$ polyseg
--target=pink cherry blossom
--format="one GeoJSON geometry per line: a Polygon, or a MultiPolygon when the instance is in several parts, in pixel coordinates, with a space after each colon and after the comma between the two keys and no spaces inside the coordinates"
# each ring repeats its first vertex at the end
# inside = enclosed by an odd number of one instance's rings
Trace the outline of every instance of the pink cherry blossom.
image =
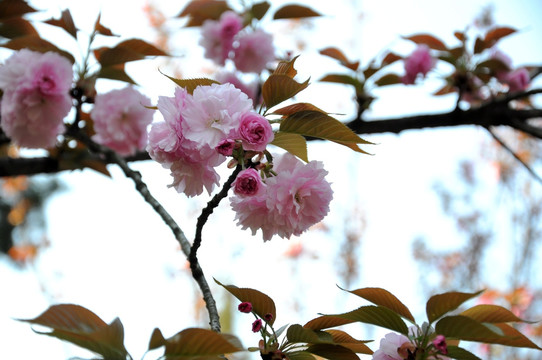
{"type": "Polygon", "coordinates": [[[442,354],[446,355],[448,351],[447,349],[447,345],[445,336],[443,335],[437,335],[433,340],[432,342],[436,349],[442,354]]]}
{"type": "Polygon", "coordinates": [[[210,59],[221,65],[224,65],[226,60],[233,49],[234,37],[242,29],[242,17],[231,11],[227,11],[222,14],[219,21],[207,20],[202,24],[202,39],[200,40],[200,44],[205,50],[205,57],[210,59]]]}
{"type": "Polygon", "coordinates": [[[200,195],[205,188],[210,195],[220,178],[214,168],[224,161],[225,157],[219,154],[214,148],[189,140],[184,136],[183,129],[186,125],[183,113],[191,96],[184,89],[176,88],[174,97],[159,97],[157,106],[165,121],[153,123],[149,132],[147,150],[152,159],[162,164],[163,167],[170,170],[173,181],[170,186],[190,197],[200,195]]]}
{"type": "Polygon", "coordinates": [[[238,133],[244,150],[260,151],[264,151],[268,143],[270,143],[274,138],[274,133],[268,120],[264,117],[254,112],[247,112],[241,116],[238,133]]]}
{"type": "Polygon", "coordinates": [[[530,78],[528,70],[524,68],[519,68],[508,73],[503,80],[504,83],[508,84],[510,93],[511,92],[525,91],[529,87],[530,83],[530,78]]]}
{"type": "Polygon", "coordinates": [[[404,61],[405,74],[402,78],[402,82],[405,84],[414,84],[417,77],[420,73],[424,77],[434,66],[435,62],[430,53],[429,48],[425,45],[418,45],[414,52],[404,61]]]}
{"type": "Polygon", "coordinates": [[[229,139],[225,139],[221,141],[220,142],[215,148],[219,154],[226,156],[230,156],[232,155],[235,148],[236,143],[235,140],[229,139]]]}
{"type": "Polygon", "coordinates": [[[235,132],[239,125],[239,117],[244,113],[252,109],[252,102],[247,96],[231,84],[214,84],[210,86],[199,86],[194,90],[192,96],[186,97],[186,105],[183,111],[184,122],[183,123],[183,133],[186,138],[195,142],[201,146],[208,146],[214,149],[223,139],[230,138],[229,134],[235,132]]]}
{"type": "Polygon", "coordinates": [[[372,360],[404,360],[404,358],[400,355],[398,351],[405,343],[409,343],[410,341],[407,337],[401,334],[391,333],[387,333],[384,338],[380,340],[380,348],[373,353],[372,360]]]}
{"type": "Polygon", "coordinates": [[[24,49],[13,54],[0,69],[0,87],[4,92],[2,100],[0,125],[5,133],[16,145],[32,148],[47,148],[55,145],[57,136],[64,131],[63,119],[70,111],[72,102],[69,92],[72,83],[73,75],[72,65],[67,59],[54,52],[40,53],[24,49]]]}
{"type": "Polygon", "coordinates": [[[154,112],[144,107],[151,105],[150,99],[132,87],[129,86],[122,89],[114,90],[96,96],[94,107],[90,115],[94,122],[94,129],[96,133],[93,137],[93,140],[116,151],[121,155],[125,156],[134,154],[138,151],[144,149],[147,142],[147,127],[152,121],[154,112]]]}
{"type": "Polygon", "coordinates": [[[258,228],[262,230],[264,242],[270,240],[274,234],[284,238],[289,238],[293,235],[299,235],[310,227],[323,219],[329,211],[329,204],[332,198],[332,192],[330,184],[324,179],[328,172],[323,169],[322,163],[315,161],[305,164],[287,152],[286,154],[274,158],[274,169],[277,175],[266,179],[264,190],[252,196],[243,197],[239,196],[234,196],[230,199],[232,208],[236,213],[236,219],[243,229],[250,228],[254,236],[258,228]]]}
{"type": "Polygon", "coordinates": [[[234,50],[234,62],[237,69],[243,72],[252,72],[259,73],[266,68],[267,64],[275,59],[273,43],[273,39],[271,35],[260,29],[257,29],[252,32],[242,33],[238,34],[238,45],[234,50]]]}
{"type": "Polygon", "coordinates": [[[254,168],[250,168],[244,170],[240,172],[235,180],[232,185],[235,194],[243,197],[248,196],[252,196],[260,192],[264,186],[261,178],[258,172],[254,168]]]}

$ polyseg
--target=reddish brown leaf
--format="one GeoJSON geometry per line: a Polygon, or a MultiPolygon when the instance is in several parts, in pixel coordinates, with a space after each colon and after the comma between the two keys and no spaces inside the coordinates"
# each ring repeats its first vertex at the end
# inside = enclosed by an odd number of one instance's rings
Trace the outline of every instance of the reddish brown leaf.
{"type": "Polygon", "coordinates": [[[309,79],[302,83],[299,83],[289,76],[285,75],[271,74],[262,86],[262,95],[266,108],[269,109],[291,98],[301,91],[308,87],[309,83],[309,79]]]}
{"type": "Polygon", "coordinates": [[[195,89],[199,86],[209,86],[213,84],[220,84],[220,83],[214,80],[206,78],[183,79],[178,79],[174,78],[162,73],[163,75],[167,77],[179,86],[186,89],[189,94],[192,94],[195,89]]]}
{"type": "Polygon", "coordinates": [[[375,82],[376,85],[381,86],[393,85],[402,83],[401,78],[399,75],[391,73],[392,74],[387,74],[381,77],[377,80],[375,82]]]}
{"type": "Polygon", "coordinates": [[[33,12],[37,11],[35,9],[28,5],[26,1],[22,0],[2,0],[0,3],[0,20],[6,19],[14,17],[19,17],[27,13],[33,12]]]}
{"type": "Polygon", "coordinates": [[[275,134],[273,141],[272,140],[271,144],[279,147],[298,157],[303,161],[308,162],[307,146],[306,139],[302,136],[298,134],[285,133],[280,131],[275,134]]]}
{"type": "Polygon", "coordinates": [[[69,53],[65,51],[60,49],[53,44],[43,39],[37,35],[25,35],[27,36],[18,37],[11,40],[6,43],[1,44],[0,46],[14,50],[19,50],[25,48],[35,51],[44,53],[50,51],[56,52],[65,57],[73,64],[75,61],[74,57],[69,53]]]}
{"type": "Polygon", "coordinates": [[[153,45],[141,39],[129,39],[118,44],[112,48],[104,47],[94,50],[94,54],[99,63],[104,67],[120,64],[132,61],[142,60],[148,56],[167,56],[167,54],[153,45]]]}
{"type": "Polygon", "coordinates": [[[382,61],[382,66],[385,66],[395,62],[403,59],[403,57],[392,52],[389,52],[384,58],[382,61]]]}
{"type": "Polygon", "coordinates": [[[76,39],[77,39],[77,28],[76,28],[72,17],[70,11],[67,9],[62,11],[61,16],[58,20],[53,18],[49,20],[45,21],[45,23],[55,26],[60,27],[70,34],[70,35],[76,39]]]}
{"type": "Polygon", "coordinates": [[[215,279],[215,282],[223,287],[242,302],[250,302],[253,308],[253,312],[257,314],[260,318],[264,319],[266,314],[272,314],[272,319],[268,322],[272,325],[276,318],[276,310],[274,301],[267,295],[257,290],[249,288],[239,288],[233,285],[224,285],[215,279]]]}
{"type": "Polygon", "coordinates": [[[446,46],[442,41],[435,37],[431,35],[427,34],[418,34],[412,36],[406,37],[404,38],[416,43],[417,44],[424,44],[428,46],[429,48],[437,50],[447,50],[446,46]]]}
{"type": "Polygon", "coordinates": [[[525,322],[514,314],[510,311],[498,305],[486,304],[481,305],[477,305],[462,312],[460,315],[466,316],[471,318],[479,322],[495,323],[518,322],[525,322]]]}
{"type": "Polygon", "coordinates": [[[464,32],[455,31],[454,34],[455,37],[462,42],[464,42],[466,38],[464,32]]]}
{"type": "Polygon", "coordinates": [[[125,68],[124,64],[118,64],[116,65],[102,67],[99,71],[97,75],[98,78],[103,78],[122,81],[132,84],[136,84],[134,80],[125,72],[125,68]]]}
{"type": "Polygon", "coordinates": [[[280,75],[285,75],[291,78],[294,78],[297,73],[297,69],[295,71],[294,64],[296,60],[299,56],[295,56],[294,58],[288,61],[280,61],[277,67],[273,73],[273,74],[280,75]]]}
{"type": "Polygon", "coordinates": [[[330,344],[316,344],[308,347],[306,351],[313,354],[327,359],[340,360],[359,360],[358,356],[351,350],[347,348],[340,345],[330,344]]]}
{"type": "Polygon", "coordinates": [[[486,35],[484,39],[485,42],[488,43],[488,47],[492,47],[495,43],[501,39],[514,33],[518,31],[517,30],[509,27],[497,27],[497,28],[490,30],[486,35]]]}
{"type": "Polygon", "coordinates": [[[414,323],[415,322],[414,318],[408,308],[394,295],[388,291],[384,289],[380,288],[362,288],[350,291],[346,290],[351,293],[361,297],[373,303],[373,304],[382,306],[387,308],[393,311],[399,315],[409,320],[414,323]]]}
{"type": "Polygon", "coordinates": [[[241,344],[237,338],[228,335],[217,333],[211,330],[195,328],[188,328],[178,333],[165,341],[165,350],[164,355],[167,359],[181,357],[186,359],[204,357],[207,359],[214,358],[219,359],[222,355],[237,352],[243,350],[241,344]]]}
{"type": "Polygon", "coordinates": [[[299,5],[285,5],[276,11],[273,18],[276,19],[285,19],[300,18],[315,17],[322,15],[308,7],[299,5]]]}
{"type": "Polygon", "coordinates": [[[215,20],[219,19],[222,13],[232,9],[228,6],[226,1],[218,0],[193,0],[185,7],[177,17],[189,17],[189,21],[185,26],[201,26],[205,20],[212,19],[210,20],[215,20]]]}
{"type": "Polygon", "coordinates": [[[527,348],[531,348],[535,349],[542,350],[542,348],[537,345],[530,340],[524,335],[516,329],[510,325],[501,323],[499,324],[495,324],[504,334],[505,338],[500,340],[496,343],[508,346],[527,348]]]}
{"type": "Polygon", "coordinates": [[[257,19],[259,20],[263,18],[271,6],[269,2],[265,1],[262,2],[253,4],[250,11],[252,18],[257,19]]]}
{"type": "Polygon", "coordinates": [[[347,333],[343,331],[339,330],[326,330],[327,333],[331,334],[333,342],[349,349],[356,353],[360,353],[372,355],[373,351],[364,343],[371,342],[369,341],[364,341],[358,340],[354,338],[347,333]]]}
{"type": "Polygon", "coordinates": [[[324,114],[329,114],[314,105],[309,103],[296,103],[273,111],[273,114],[281,115],[285,116],[286,115],[290,115],[298,112],[307,110],[320,112],[324,114]]]}
{"type": "Polygon", "coordinates": [[[0,24],[0,36],[8,39],[12,39],[23,36],[28,35],[38,35],[38,33],[30,22],[20,17],[16,17],[3,20],[0,24]]]}
{"type": "Polygon", "coordinates": [[[327,56],[339,61],[342,65],[350,69],[356,71],[359,66],[359,62],[350,62],[343,53],[342,51],[337,48],[333,47],[329,47],[324,49],[320,50],[320,54],[327,56]]]}
{"type": "Polygon", "coordinates": [[[113,34],[111,30],[100,23],[101,15],[100,13],[95,23],[94,30],[98,33],[105,36],[119,36],[114,34],[113,34]]]}
{"type": "Polygon", "coordinates": [[[481,294],[484,291],[480,291],[475,293],[449,292],[432,296],[426,303],[426,312],[429,322],[431,323],[445,314],[457,308],[466,301],[481,294]]]}
{"type": "Polygon", "coordinates": [[[477,54],[481,53],[482,52],[486,49],[492,46],[486,42],[479,37],[477,37],[475,41],[474,49],[474,53],[477,54]]]}

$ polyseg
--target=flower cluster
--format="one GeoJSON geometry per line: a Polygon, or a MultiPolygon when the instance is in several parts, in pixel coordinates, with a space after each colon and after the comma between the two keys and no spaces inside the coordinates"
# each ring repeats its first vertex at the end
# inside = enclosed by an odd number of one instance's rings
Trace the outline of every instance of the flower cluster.
{"type": "Polygon", "coordinates": [[[93,140],[114,150],[123,156],[132,155],[138,151],[145,149],[147,142],[147,126],[152,122],[153,112],[145,107],[151,105],[150,99],[142,94],[132,87],[129,86],[122,89],[110,91],[106,93],[97,95],[94,102],[94,107],[90,115],[94,123],[94,129],[97,134],[93,136],[93,140]]]}
{"type": "Polygon", "coordinates": [[[497,74],[497,79],[503,84],[508,86],[510,92],[514,92],[523,91],[527,89],[530,84],[530,78],[528,70],[526,68],[522,68],[512,69],[512,61],[510,57],[504,53],[496,49],[495,49],[492,55],[492,57],[499,60],[505,64],[510,70],[498,71],[497,74]]]}
{"type": "Polygon", "coordinates": [[[218,21],[212,20],[207,20],[203,23],[202,30],[202,37],[200,44],[205,50],[205,56],[220,65],[225,65],[226,59],[232,59],[237,69],[247,73],[251,72],[258,73],[265,69],[266,65],[275,58],[274,54],[273,39],[271,35],[260,29],[254,29],[252,30],[247,27],[243,29],[243,20],[239,15],[232,11],[228,11],[223,13],[218,21]]]}
{"type": "Polygon", "coordinates": [[[431,56],[428,45],[418,45],[414,51],[404,62],[405,71],[405,75],[400,79],[404,84],[409,85],[414,84],[418,75],[426,76],[429,71],[433,68],[435,64],[435,59],[431,56]]]}
{"type": "Polygon", "coordinates": [[[226,160],[226,156],[232,156],[243,168],[233,183],[234,195],[231,199],[231,207],[236,213],[236,220],[243,229],[250,228],[254,234],[258,229],[262,229],[264,241],[270,240],[274,234],[287,239],[292,235],[299,235],[327,215],[332,197],[331,185],[324,179],[327,174],[321,162],[313,161],[306,164],[289,154],[273,157],[268,153],[269,163],[260,163],[262,156],[274,136],[270,123],[266,118],[252,110],[252,102],[245,94],[230,84],[215,84],[208,86],[197,86],[191,95],[184,88],[176,88],[174,97],[159,97],[157,107],[164,118],[164,122],[157,122],[152,125],[149,133],[147,150],[152,158],[170,170],[173,178],[172,187],[188,196],[200,195],[205,187],[209,195],[220,180],[215,168],[226,160]]]}
{"type": "Polygon", "coordinates": [[[287,239],[292,235],[299,235],[310,227],[323,219],[329,211],[329,204],[332,198],[332,192],[330,184],[324,179],[327,174],[321,162],[313,161],[305,164],[289,153],[274,158],[273,170],[277,175],[268,177],[264,181],[254,169],[247,169],[239,174],[233,185],[235,195],[231,199],[231,205],[236,214],[236,219],[243,229],[250,228],[254,236],[258,228],[262,230],[264,242],[270,240],[274,234],[287,239]]]}
{"type": "Polygon", "coordinates": [[[73,76],[72,64],[65,57],[53,52],[41,53],[25,49],[21,49],[8,58],[4,65],[0,67],[0,87],[3,91],[1,107],[1,128],[17,145],[30,148],[46,148],[54,146],[58,135],[64,132],[64,125],[63,120],[73,106],[70,92],[73,76]]]}

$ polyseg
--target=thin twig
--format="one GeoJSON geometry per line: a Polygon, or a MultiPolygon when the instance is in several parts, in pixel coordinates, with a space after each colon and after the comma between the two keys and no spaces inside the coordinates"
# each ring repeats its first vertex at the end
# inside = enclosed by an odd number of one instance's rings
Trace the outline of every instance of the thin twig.
{"type": "MultiPolygon", "coordinates": [[[[68,133],[85,144],[93,152],[103,154],[109,162],[117,164],[128,178],[132,179],[137,190],[163,220],[173,233],[176,239],[179,243],[184,254],[189,257],[191,249],[191,245],[181,229],[176,222],[165,209],[152,195],[143,181],[140,172],[131,169],[128,165],[126,161],[115,152],[106,147],[96,143],[87,136],[79,131],[68,129],[68,133]]],[[[209,286],[204,276],[203,271],[196,258],[194,263],[190,265],[195,269],[195,273],[198,274],[197,278],[193,276],[199,286],[204,298],[209,315],[211,328],[213,331],[220,332],[220,324],[218,310],[209,286]]]]}
{"type": "Polygon", "coordinates": [[[525,162],[499,137],[488,127],[487,126],[487,130],[493,138],[496,141],[508,152],[528,171],[535,180],[542,184],[542,178],[525,162]]]}

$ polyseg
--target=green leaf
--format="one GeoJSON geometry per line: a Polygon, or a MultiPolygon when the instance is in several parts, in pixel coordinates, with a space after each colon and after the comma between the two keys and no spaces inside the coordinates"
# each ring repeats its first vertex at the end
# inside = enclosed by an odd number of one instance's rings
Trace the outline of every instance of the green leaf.
{"type": "Polygon", "coordinates": [[[103,78],[121,81],[136,85],[136,82],[125,72],[124,68],[124,64],[119,64],[117,65],[102,67],[96,75],[99,78],[103,78]]]}
{"type": "Polygon", "coordinates": [[[308,352],[304,351],[296,351],[294,352],[287,352],[285,353],[290,360],[316,360],[316,359],[313,355],[308,352]]]}
{"type": "Polygon", "coordinates": [[[141,39],[129,39],[117,44],[114,48],[104,47],[94,50],[94,54],[99,63],[104,67],[120,64],[132,61],[142,60],[149,56],[167,56],[167,54],[153,45],[141,39]]]}
{"type": "Polygon", "coordinates": [[[375,82],[376,85],[381,86],[385,86],[389,85],[400,84],[402,83],[401,78],[400,76],[396,74],[391,73],[383,76],[377,80],[375,82]]]}
{"type": "Polygon", "coordinates": [[[77,39],[77,33],[78,29],[76,28],[72,17],[69,9],[66,9],[61,12],[61,18],[57,19],[52,18],[46,21],[47,24],[59,27],[63,29],[70,34],[73,38],[77,39]]]}
{"type": "Polygon", "coordinates": [[[243,349],[241,344],[237,338],[231,335],[221,334],[207,329],[193,328],[188,328],[178,333],[172,337],[166,340],[164,355],[167,359],[185,359],[190,358],[221,359],[222,355],[242,351],[243,349]]]}
{"type": "Polygon", "coordinates": [[[371,341],[364,341],[358,340],[354,338],[347,333],[343,331],[339,330],[326,330],[327,333],[331,334],[333,342],[347,348],[356,353],[369,354],[370,356],[373,352],[369,347],[364,344],[371,341]]]}
{"type": "Polygon", "coordinates": [[[477,296],[483,292],[483,290],[475,293],[449,292],[432,296],[427,302],[426,307],[426,312],[429,322],[431,323],[445,314],[457,308],[466,301],[477,296]]]}
{"type": "Polygon", "coordinates": [[[436,323],[435,328],[436,333],[441,334],[445,336],[462,340],[473,341],[487,343],[498,343],[497,341],[502,340],[503,336],[493,331],[488,327],[481,323],[471,318],[460,315],[453,316],[445,316],[436,323]]]}
{"type": "Polygon", "coordinates": [[[336,119],[326,114],[319,111],[309,110],[305,110],[294,113],[288,116],[281,121],[279,130],[284,132],[293,133],[305,136],[309,136],[332,141],[339,143],[343,145],[348,143],[353,144],[372,144],[361,138],[345,125],[336,119]]]}
{"type": "Polygon", "coordinates": [[[266,108],[269,109],[291,98],[301,91],[308,87],[309,83],[309,79],[302,83],[299,83],[291,77],[287,75],[273,73],[269,76],[262,86],[262,95],[266,108]]]}
{"type": "Polygon", "coordinates": [[[471,318],[479,322],[494,323],[517,322],[526,322],[519,318],[510,311],[498,305],[486,304],[481,305],[477,305],[462,312],[460,315],[466,316],[471,318]]]}
{"type": "Polygon", "coordinates": [[[0,24],[0,36],[8,39],[12,39],[23,36],[27,35],[31,35],[38,36],[38,33],[30,22],[20,17],[16,17],[3,20],[0,24]]]}
{"type": "Polygon", "coordinates": [[[504,334],[504,337],[492,343],[515,347],[530,348],[540,350],[542,350],[542,348],[537,345],[530,340],[524,335],[516,329],[508,324],[501,323],[497,324],[493,324],[504,334]]]}
{"type": "Polygon", "coordinates": [[[316,330],[324,329],[349,324],[355,322],[355,320],[347,319],[333,315],[323,315],[311,320],[304,325],[305,328],[316,330]]]}
{"type": "Polygon", "coordinates": [[[183,79],[177,79],[169,76],[161,72],[161,74],[165,76],[171,80],[179,86],[186,89],[186,91],[190,94],[192,94],[195,89],[199,86],[209,86],[213,84],[220,84],[219,82],[211,79],[205,78],[183,79]]]}
{"type": "Polygon", "coordinates": [[[315,111],[320,112],[324,114],[329,114],[314,105],[309,103],[297,103],[275,110],[272,114],[287,116],[285,115],[291,115],[298,112],[307,110],[310,111],[315,111]]]}
{"type": "Polygon", "coordinates": [[[385,307],[369,305],[370,306],[364,306],[347,313],[334,315],[332,316],[340,317],[358,322],[376,325],[382,327],[407,335],[408,333],[408,328],[400,316],[393,311],[385,307]]]}
{"type": "Polygon", "coordinates": [[[35,319],[25,320],[20,320],[32,324],[41,325],[52,329],[52,332],[38,332],[38,333],[58,338],[72,343],[101,355],[108,360],[125,360],[128,355],[123,343],[124,339],[124,332],[122,324],[118,318],[108,325],[94,313],[87,309],[78,305],[66,304],[52,306],[47,310],[35,319]]]}
{"type": "Polygon", "coordinates": [[[361,82],[356,78],[352,76],[344,74],[329,74],[318,80],[324,82],[329,82],[342,84],[351,85],[356,89],[356,93],[358,94],[363,92],[363,83],[361,82]]]}
{"type": "Polygon", "coordinates": [[[299,5],[285,5],[276,11],[273,18],[276,19],[292,19],[312,17],[322,16],[317,12],[308,7],[299,5]]]}
{"type": "Polygon", "coordinates": [[[414,317],[406,306],[394,295],[388,291],[384,289],[380,288],[371,288],[362,288],[350,291],[349,290],[341,289],[349,292],[353,294],[361,297],[375,304],[389,309],[393,311],[397,314],[415,323],[414,317]]]}
{"type": "Polygon", "coordinates": [[[10,18],[19,17],[28,13],[37,11],[34,8],[28,5],[26,1],[20,0],[2,0],[0,3],[0,21],[10,18]]]}
{"type": "Polygon", "coordinates": [[[460,360],[481,360],[480,358],[468,351],[462,348],[455,346],[447,346],[448,353],[446,355],[447,357],[460,360]]]}
{"type": "Polygon", "coordinates": [[[272,314],[272,320],[268,323],[271,325],[273,324],[276,318],[276,309],[274,301],[267,295],[257,290],[249,288],[239,288],[233,285],[225,285],[214,279],[216,283],[220,285],[237,298],[242,302],[249,302],[252,304],[253,312],[257,314],[260,318],[264,318],[266,314],[272,314]]]}
{"type": "Polygon", "coordinates": [[[293,155],[298,157],[304,161],[308,162],[307,146],[306,139],[302,136],[298,134],[286,133],[280,131],[274,134],[274,138],[271,144],[279,147],[287,151],[293,155]]]}
{"type": "Polygon", "coordinates": [[[342,51],[335,47],[329,47],[319,51],[320,53],[321,54],[332,58],[337,60],[344,66],[350,69],[355,71],[357,70],[359,66],[359,62],[350,62],[346,57],[342,51]]]}
{"type": "Polygon", "coordinates": [[[427,45],[431,49],[444,51],[448,49],[447,48],[446,46],[442,41],[435,37],[431,35],[427,34],[416,34],[418,35],[414,35],[407,37],[403,37],[406,39],[412,41],[417,44],[423,44],[427,45]]]}
{"type": "Polygon", "coordinates": [[[308,343],[312,344],[325,343],[334,343],[331,334],[323,331],[309,329],[302,326],[298,324],[294,324],[289,327],[286,334],[287,339],[291,343],[308,343]]]}
{"type": "Polygon", "coordinates": [[[507,27],[498,27],[496,28],[491,30],[486,33],[484,40],[487,45],[488,48],[494,46],[499,40],[516,32],[517,32],[517,30],[513,28],[507,27]]]}
{"type": "Polygon", "coordinates": [[[167,341],[164,337],[161,332],[158,328],[155,328],[152,333],[151,338],[149,342],[148,351],[153,350],[165,345],[166,345],[167,341]]]}
{"type": "Polygon", "coordinates": [[[316,344],[308,347],[306,350],[308,352],[327,359],[334,360],[359,360],[358,356],[351,350],[347,348],[340,345],[330,344],[316,344]]]}
{"type": "Polygon", "coordinates": [[[250,10],[250,15],[251,13],[252,18],[259,20],[263,18],[271,6],[269,2],[265,1],[253,4],[250,10]]]}
{"type": "Polygon", "coordinates": [[[222,13],[232,9],[227,5],[227,2],[222,0],[194,0],[189,3],[186,6],[177,17],[189,17],[189,22],[185,25],[188,27],[197,26],[201,26],[206,19],[215,20],[219,19],[222,13]]]}
{"type": "Polygon", "coordinates": [[[6,43],[1,44],[0,46],[14,50],[20,50],[24,48],[35,51],[43,53],[50,51],[56,52],[62,56],[66,58],[73,64],[75,61],[74,57],[69,53],[65,51],[60,49],[53,44],[43,39],[37,35],[27,35],[12,39],[6,43]]]}

